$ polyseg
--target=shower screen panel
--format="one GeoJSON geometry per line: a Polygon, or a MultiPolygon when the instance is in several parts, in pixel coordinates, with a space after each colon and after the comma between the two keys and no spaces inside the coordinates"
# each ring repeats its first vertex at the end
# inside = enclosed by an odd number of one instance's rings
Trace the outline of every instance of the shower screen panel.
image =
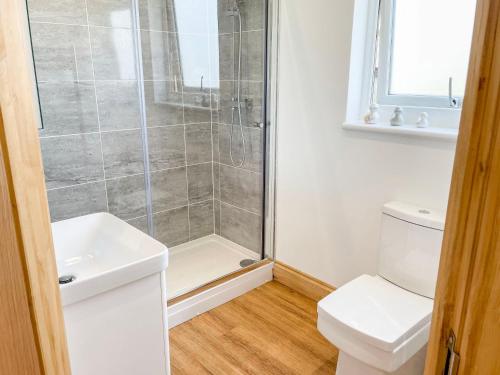
{"type": "Polygon", "coordinates": [[[96,212],[107,211],[150,234],[171,248],[171,277],[181,279],[200,271],[185,264],[198,262],[201,268],[211,270],[206,277],[182,286],[171,297],[238,269],[240,261],[245,265],[262,258],[265,157],[265,113],[267,14],[267,0],[69,0],[61,1],[27,0],[35,66],[43,124],[40,134],[49,203],[52,222],[96,212]]]}

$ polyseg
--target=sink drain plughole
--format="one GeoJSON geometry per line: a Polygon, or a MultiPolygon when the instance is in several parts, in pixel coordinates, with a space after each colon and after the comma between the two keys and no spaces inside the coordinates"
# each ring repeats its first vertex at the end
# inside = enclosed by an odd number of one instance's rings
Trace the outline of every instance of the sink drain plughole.
{"type": "Polygon", "coordinates": [[[64,285],[62,284],[67,284],[72,282],[77,279],[75,275],[64,275],[59,277],[59,284],[64,285]]]}
{"type": "Polygon", "coordinates": [[[240,261],[240,265],[242,268],[247,267],[257,262],[256,260],[250,259],[242,259],[244,260],[240,261]]]}

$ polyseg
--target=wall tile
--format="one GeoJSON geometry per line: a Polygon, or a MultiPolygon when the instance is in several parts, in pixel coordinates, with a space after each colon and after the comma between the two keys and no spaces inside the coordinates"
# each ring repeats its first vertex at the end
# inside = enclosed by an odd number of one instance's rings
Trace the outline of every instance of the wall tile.
{"type": "Polygon", "coordinates": [[[211,121],[211,114],[210,93],[209,91],[194,93],[191,91],[199,91],[199,89],[192,86],[188,87],[184,86],[183,102],[184,106],[184,120],[185,124],[199,123],[211,121]],[[186,88],[190,90],[190,93],[186,92],[186,88]]]}
{"type": "Polygon", "coordinates": [[[242,37],[242,47],[243,45],[242,54],[242,80],[263,81],[264,76],[263,72],[264,64],[264,35],[263,31],[253,31],[249,32],[243,32],[242,37]]]}
{"type": "MultiPolygon", "coordinates": [[[[209,12],[209,23],[211,26],[210,30],[214,33],[215,25],[219,26],[218,27],[218,33],[232,33],[235,29],[235,17],[230,16],[227,12],[230,6],[229,0],[216,0],[218,9],[217,13],[213,12],[214,11],[209,12]]],[[[213,2],[209,2],[211,8],[214,6],[213,2]]]]}
{"type": "Polygon", "coordinates": [[[139,99],[136,81],[96,81],[96,87],[99,110],[99,117],[101,129],[105,131],[110,130],[131,129],[140,128],[140,118],[139,99]]]}
{"type": "Polygon", "coordinates": [[[59,137],[43,138],[40,141],[47,189],[50,189],[79,184],[100,180],[104,178],[102,168],[102,162],[99,138],[99,134],[80,135],[59,137]]]}
{"type": "Polygon", "coordinates": [[[124,131],[108,132],[102,133],[102,144],[104,160],[104,166],[106,178],[121,177],[144,172],[144,162],[141,135],[141,130],[133,130],[131,131],[124,131]]]}
{"type": "Polygon", "coordinates": [[[143,217],[127,220],[127,223],[133,226],[146,234],[149,234],[148,229],[147,216],[143,216],[143,217]]]}
{"type": "Polygon", "coordinates": [[[260,254],[262,246],[262,219],[261,217],[239,209],[221,202],[221,235],[228,239],[260,254]]]}
{"type": "Polygon", "coordinates": [[[169,247],[181,244],[189,240],[189,233],[188,210],[187,206],[177,209],[155,214],[153,215],[155,238],[169,247]]]}
{"type": "Polygon", "coordinates": [[[114,179],[106,181],[109,208],[109,212],[120,218],[125,220],[146,215],[146,201],[145,180],[144,175],[136,175],[127,177],[114,179]]]}
{"type": "Polygon", "coordinates": [[[153,212],[163,211],[188,205],[187,194],[186,167],[178,168],[151,173],[152,194],[153,206],[153,212]]]}
{"type": "Polygon", "coordinates": [[[250,211],[257,214],[260,214],[262,210],[262,175],[242,169],[221,165],[220,166],[220,189],[221,201],[225,202],[230,204],[250,211]]]}
{"type": "Polygon", "coordinates": [[[139,0],[140,25],[142,29],[149,30],[157,30],[174,32],[176,27],[175,24],[175,14],[172,0],[139,0]]]}
{"type": "Polygon", "coordinates": [[[265,22],[266,22],[265,13],[265,5],[266,5],[264,0],[250,0],[252,1],[241,2],[240,7],[242,19],[242,31],[255,30],[261,30],[266,27],[265,22]]]}
{"type": "Polygon", "coordinates": [[[184,126],[165,126],[167,127],[148,128],[150,170],[151,168],[152,171],[183,166],[185,165],[185,151],[184,130],[184,126]]]}
{"type": "Polygon", "coordinates": [[[206,236],[214,233],[214,207],[213,200],[208,200],[210,201],[203,202],[189,206],[190,234],[190,240],[192,240],[206,236]]]}
{"type": "Polygon", "coordinates": [[[107,211],[105,186],[104,182],[97,182],[53,190],[48,190],[47,194],[52,222],[58,221],[88,214],[107,211]]]}
{"type": "Polygon", "coordinates": [[[87,0],[87,5],[89,21],[90,25],[113,27],[132,27],[132,1],[128,0],[87,0]]]}
{"type": "Polygon", "coordinates": [[[196,165],[188,166],[188,195],[190,204],[196,203],[207,200],[213,198],[212,170],[212,163],[205,163],[196,165]]]}
{"type": "Polygon", "coordinates": [[[94,85],[90,82],[51,82],[38,84],[39,90],[39,95],[43,121],[43,128],[40,132],[40,136],[46,136],[63,135],[95,132],[99,130],[95,97],[94,85]]]}
{"type": "Polygon", "coordinates": [[[55,24],[43,24],[31,23],[31,30],[33,50],[37,76],[38,81],[68,81],[89,80],[93,80],[91,54],[88,33],[88,28],[84,26],[74,26],[55,24]]]}
{"type": "Polygon", "coordinates": [[[31,22],[45,22],[60,23],[80,25],[87,25],[87,19],[85,9],[85,0],[28,0],[27,3],[28,4],[29,18],[31,22]]]}
{"type": "Polygon", "coordinates": [[[132,29],[114,28],[90,27],[95,75],[96,80],[119,80],[136,79],[134,47],[132,29]]]}
{"type": "Polygon", "coordinates": [[[237,44],[235,45],[233,34],[223,34],[219,35],[218,42],[219,43],[218,47],[219,55],[217,56],[219,69],[219,74],[220,80],[231,80],[235,79],[235,61],[234,57],[237,52],[237,44]]]}
{"type": "Polygon", "coordinates": [[[184,117],[182,93],[182,86],[181,82],[171,81],[156,81],[154,82],[145,82],[144,85],[146,108],[147,122],[147,126],[151,127],[156,126],[177,125],[184,124],[184,117]]]}
{"type": "MultiPolygon", "coordinates": [[[[264,150],[263,145],[263,130],[258,128],[243,127],[243,135],[245,139],[245,161],[241,168],[257,172],[262,172],[263,166],[263,154],[264,150]]],[[[230,141],[231,125],[215,125],[218,129],[218,133],[219,137],[218,142],[218,152],[220,164],[233,165],[230,155],[230,149],[231,145],[230,141]]],[[[243,157],[243,142],[239,126],[233,126],[233,140],[232,144],[233,158],[234,161],[238,166],[243,157]]]]}
{"type": "Polygon", "coordinates": [[[211,126],[209,122],[204,124],[198,124],[186,125],[186,143],[187,163],[192,164],[208,162],[212,161],[212,147],[211,126]]]}

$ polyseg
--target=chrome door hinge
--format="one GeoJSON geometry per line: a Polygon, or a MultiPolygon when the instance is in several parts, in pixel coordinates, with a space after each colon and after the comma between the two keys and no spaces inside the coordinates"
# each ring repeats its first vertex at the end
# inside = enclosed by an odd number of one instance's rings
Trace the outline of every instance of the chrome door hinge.
{"type": "Polygon", "coordinates": [[[447,354],[444,371],[443,370],[443,375],[456,375],[458,372],[459,363],[460,359],[460,355],[455,351],[456,337],[452,329],[447,342],[447,354]]]}

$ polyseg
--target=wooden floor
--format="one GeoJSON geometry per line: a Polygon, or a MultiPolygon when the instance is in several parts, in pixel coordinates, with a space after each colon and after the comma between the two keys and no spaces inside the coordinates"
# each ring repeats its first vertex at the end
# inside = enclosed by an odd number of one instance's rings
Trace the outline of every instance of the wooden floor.
{"type": "Polygon", "coordinates": [[[170,330],[171,369],[173,375],[190,374],[256,374],[260,375],[275,374],[335,374],[338,351],[321,336],[316,328],[316,303],[285,286],[273,281],[219,307],[214,309],[170,330]]]}

